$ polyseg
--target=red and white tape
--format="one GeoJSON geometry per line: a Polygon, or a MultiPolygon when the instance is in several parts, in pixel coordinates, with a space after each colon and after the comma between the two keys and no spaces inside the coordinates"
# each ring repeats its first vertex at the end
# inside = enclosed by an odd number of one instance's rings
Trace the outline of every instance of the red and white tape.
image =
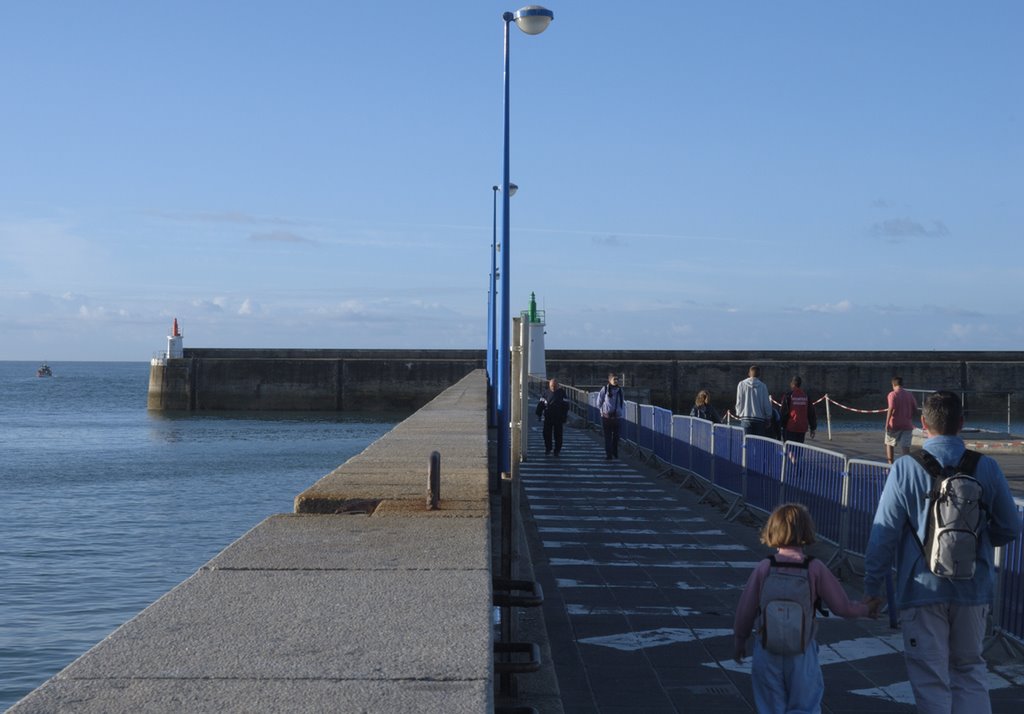
{"type": "Polygon", "coordinates": [[[858,409],[846,406],[836,401],[826,394],[821,400],[827,399],[832,404],[848,411],[863,414],[868,414],[885,413],[888,409],[882,409],[868,410],[858,409]]]}

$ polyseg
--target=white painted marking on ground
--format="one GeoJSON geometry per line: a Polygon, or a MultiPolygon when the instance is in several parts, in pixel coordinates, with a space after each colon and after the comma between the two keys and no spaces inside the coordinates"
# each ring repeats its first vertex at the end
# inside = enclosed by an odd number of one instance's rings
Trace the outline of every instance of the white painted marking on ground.
{"type": "Polygon", "coordinates": [[[534,520],[555,521],[594,522],[626,522],[649,523],[653,521],[676,524],[681,523],[702,523],[707,522],[701,517],[697,517],[677,518],[673,517],[667,518],[661,518],[613,516],[606,517],[600,516],[572,515],[556,515],[538,514],[534,516],[534,520]]]}
{"type": "Polygon", "coordinates": [[[562,578],[556,578],[556,583],[559,588],[596,588],[607,589],[611,588],[624,589],[657,589],[656,585],[648,583],[644,584],[628,585],[612,585],[604,583],[589,584],[579,580],[562,578]]]}
{"type": "Polygon", "coordinates": [[[592,534],[625,535],[656,535],[659,533],[652,529],[616,529],[594,528],[581,527],[577,528],[540,526],[537,530],[541,533],[559,534],[592,534]]]}
{"type": "Polygon", "coordinates": [[[909,681],[904,681],[881,687],[851,690],[850,693],[862,696],[870,697],[903,704],[914,705],[915,701],[909,681]]]}
{"type": "Polygon", "coordinates": [[[585,526],[581,528],[564,528],[552,526],[541,526],[537,529],[540,533],[549,534],[584,534],[608,536],[655,536],[659,535],[672,536],[725,536],[721,531],[680,531],[675,529],[668,531],[657,531],[653,529],[605,528],[589,528],[585,526]]]}
{"type": "Polygon", "coordinates": [[[631,543],[617,542],[593,543],[570,541],[543,541],[544,547],[556,548],[571,547],[591,547],[597,545],[611,548],[627,550],[695,550],[720,551],[745,551],[749,549],[745,546],[740,544],[719,544],[715,545],[684,543],[663,544],[651,543],[631,543]]]}
{"type": "Polygon", "coordinates": [[[703,536],[722,536],[726,535],[725,532],[719,529],[707,529],[709,530],[685,531],[674,530],[668,532],[668,535],[680,535],[703,536]]]}
{"type": "MultiPolygon", "coordinates": [[[[915,704],[912,688],[909,681],[902,681],[882,687],[850,690],[853,694],[896,702],[902,704],[911,705],[915,704]]],[[[989,691],[1011,687],[1011,683],[994,672],[988,671],[986,678],[986,683],[989,691]]]]}
{"type": "Polygon", "coordinates": [[[692,585],[684,581],[678,581],[676,585],[677,589],[688,590],[742,590],[745,585],[735,584],[725,584],[718,586],[712,587],[704,585],[692,585]]]}
{"type": "Polygon", "coordinates": [[[864,637],[840,641],[828,644],[819,644],[819,660],[823,665],[841,662],[846,662],[903,652],[903,643],[902,634],[897,633],[878,637],[864,637]]]}
{"type": "Polygon", "coordinates": [[[652,529],[644,529],[585,527],[566,527],[540,526],[537,530],[542,533],[591,534],[620,535],[678,535],[703,536],[726,535],[722,530],[713,530],[693,531],[677,529],[671,529],[663,531],[652,529]]]}
{"type": "MultiPolygon", "coordinates": [[[[633,497],[629,496],[618,496],[609,498],[602,499],[603,502],[625,502],[648,503],[655,503],[676,502],[676,499],[670,496],[655,498],[640,496],[633,497]]],[[[535,500],[544,501],[554,500],[559,502],[568,501],[589,501],[594,500],[590,497],[584,496],[553,496],[539,495],[535,497],[531,496],[531,502],[535,500]]],[[[679,506],[676,510],[683,511],[691,510],[687,507],[683,506],[679,506]]],[[[528,486],[526,490],[530,490],[528,486]]]]}
{"type": "Polygon", "coordinates": [[[599,561],[591,559],[552,558],[548,561],[552,567],[586,566],[607,567],[632,567],[655,568],[687,568],[691,569],[706,568],[749,569],[756,566],[759,561],[677,561],[666,563],[641,563],[630,561],[599,561]]]}
{"type": "Polygon", "coordinates": [[[995,666],[994,669],[1009,680],[1016,686],[1024,686],[1024,663],[1012,663],[1008,664],[995,666]]]}
{"type": "Polygon", "coordinates": [[[683,606],[642,606],[631,608],[625,608],[605,606],[591,606],[579,604],[570,604],[566,603],[565,607],[568,614],[572,616],[590,616],[615,615],[638,616],[642,615],[684,617],[702,614],[702,611],[683,606]]]}
{"type": "Polygon", "coordinates": [[[534,515],[535,520],[577,521],[588,522],[645,522],[649,520],[641,517],[626,517],[618,516],[614,517],[588,516],[581,515],[577,516],[541,515],[534,515]]]}
{"type": "MultiPolygon", "coordinates": [[[[635,506],[615,506],[607,505],[602,502],[591,506],[592,509],[600,509],[601,511],[616,512],[625,511],[643,513],[676,513],[685,509],[672,506],[653,507],[635,506]]],[[[556,504],[551,505],[539,504],[531,504],[531,510],[551,510],[563,507],[556,504]]],[[[572,508],[577,508],[581,506],[573,504],[572,508]]]]}
{"type": "Polygon", "coordinates": [[[537,493],[578,493],[601,494],[605,493],[614,494],[619,494],[664,493],[663,489],[623,488],[612,488],[580,486],[576,487],[555,487],[526,485],[524,489],[528,494],[537,493]]]}
{"type": "Polygon", "coordinates": [[[598,475],[592,474],[568,474],[564,472],[545,472],[546,478],[532,478],[541,474],[533,470],[529,474],[531,481],[535,480],[548,483],[563,483],[567,486],[578,483],[606,484],[610,486],[620,485],[625,481],[639,482],[645,480],[643,476],[636,474],[625,474],[617,475],[613,478],[603,474],[598,475]]]}
{"type": "MultiPolygon", "coordinates": [[[[853,661],[902,652],[902,634],[894,634],[880,637],[864,637],[827,644],[819,644],[819,661],[822,666],[840,663],[848,663],[853,661]]],[[[731,659],[715,662],[703,663],[703,666],[715,668],[720,666],[731,671],[750,673],[750,657],[748,656],[741,665],[731,659]]]]}
{"type": "Polygon", "coordinates": [[[657,628],[659,629],[637,632],[629,632],[616,635],[602,636],[580,639],[579,643],[603,646],[623,651],[633,651],[678,643],[723,636],[732,636],[732,629],[657,628]]]}

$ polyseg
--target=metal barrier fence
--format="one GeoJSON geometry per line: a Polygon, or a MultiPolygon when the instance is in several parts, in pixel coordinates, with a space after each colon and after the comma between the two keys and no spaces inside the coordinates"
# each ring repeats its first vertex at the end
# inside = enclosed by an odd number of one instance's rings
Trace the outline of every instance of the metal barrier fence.
{"type": "MultiPolygon", "coordinates": [[[[784,443],[766,437],[745,436],[741,428],[678,415],[659,408],[627,401],[621,439],[647,456],[653,456],[672,469],[679,469],[708,489],[731,503],[726,516],[731,519],[744,510],[769,513],[780,503],[796,501],[803,503],[814,517],[820,539],[836,548],[828,563],[835,569],[846,567],[857,573],[850,556],[864,557],[874,515],[890,467],[885,463],[846,458],[844,454],[797,442],[784,443]]],[[[993,609],[994,637],[1016,653],[1024,652],[1024,532],[997,554],[998,571],[997,600],[993,609]]],[[[578,410],[588,423],[600,423],[596,394],[574,390],[571,397],[578,400],[578,410]]]]}
{"type": "MultiPolygon", "coordinates": [[[[1002,551],[999,570],[1000,574],[997,590],[993,617],[996,627],[993,639],[1000,641],[1012,652],[1024,656],[1024,593],[1024,524],[1016,539],[999,550],[1002,551]]],[[[1018,515],[1024,518],[1024,507],[1018,506],[1018,515]]]]}
{"type": "Polygon", "coordinates": [[[654,407],[649,405],[638,405],[638,427],[637,436],[635,442],[640,449],[653,453],[654,449],[654,407]]]}

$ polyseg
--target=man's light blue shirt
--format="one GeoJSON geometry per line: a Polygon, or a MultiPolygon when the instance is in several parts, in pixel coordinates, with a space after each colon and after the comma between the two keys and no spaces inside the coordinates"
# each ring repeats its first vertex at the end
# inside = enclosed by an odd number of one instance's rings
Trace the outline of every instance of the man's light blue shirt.
{"type": "MultiPolygon", "coordinates": [[[[994,547],[1010,542],[1021,532],[1020,516],[1004,475],[994,459],[982,456],[973,476],[982,484],[982,499],[989,516],[988,525],[982,529],[974,577],[969,580],[953,580],[931,574],[919,543],[925,539],[929,502],[928,495],[934,482],[931,476],[912,456],[902,456],[891,467],[875,516],[865,559],[864,589],[867,596],[884,596],[884,577],[895,557],[897,571],[895,584],[898,609],[903,609],[939,603],[966,605],[992,604],[995,584],[994,547]]],[[[938,436],[927,440],[922,446],[944,466],[956,466],[966,448],[960,436],[938,436]]]]}

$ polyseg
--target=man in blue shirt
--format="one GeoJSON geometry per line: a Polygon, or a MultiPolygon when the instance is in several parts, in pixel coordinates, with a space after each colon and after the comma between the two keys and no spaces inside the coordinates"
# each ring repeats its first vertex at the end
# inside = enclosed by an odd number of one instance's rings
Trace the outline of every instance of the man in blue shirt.
{"type": "MultiPolygon", "coordinates": [[[[1020,516],[1001,469],[993,459],[982,455],[973,475],[980,482],[987,523],[982,525],[973,578],[958,581],[931,573],[920,544],[925,541],[933,478],[911,455],[897,459],[889,472],[874,520],[865,559],[864,597],[870,606],[879,607],[884,596],[884,579],[895,558],[897,572],[895,586],[909,679],[919,712],[966,712],[983,714],[992,710],[986,684],[987,669],[982,654],[987,616],[992,604],[996,577],[993,548],[1011,542],[1021,530],[1020,516]]],[[[963,425],[962,407],[956,394],[943,391],[928,396],[920,420],[930,437],[922,446],[944,466],[957,466],[966,448],[958,434],[963,425]]]]}

